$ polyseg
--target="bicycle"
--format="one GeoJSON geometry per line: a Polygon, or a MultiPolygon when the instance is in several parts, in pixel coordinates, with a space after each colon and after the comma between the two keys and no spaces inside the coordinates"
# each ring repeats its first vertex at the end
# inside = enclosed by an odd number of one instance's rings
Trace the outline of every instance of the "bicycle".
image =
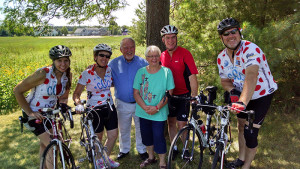
{"type": "MultiPolygon", "coordinates": [[[[181,99],[190,101],[197,100],[197,103],[192,103],[192,109],[190,119],[187,125],[179,131],[172,142],[169,153],[168,158],[168,162],[167,166],[169,169],[174,168],[190,168],[197,165],[197,168],[202,168],[204,159],[203,152],[205,148],[209,148],[209,154],[214,156],[213,165],[218,162],[223,164],[224,162],[225,153],[223,153],[224,157],[219,160],[216,155],[223,151],[220,149],[222,140],[224,143],[229,141],[229,147],[224,148],[223,150],[228,150],[232,141],[231,137],[229,109],[224,108],[228,106],[216,106],[213,102],[216,98],[217,87],[210,86],[205,89],[208,91],[208,98],[203,94],[202,90],[199,95],[195,97],[182,97],[170,96],[176,99],[181,99]],[[203,111],[206,115],[205,131],[201,129],[200,125],[202,125],[202,120],[197,120],[201,117],[196,113],[200,110],[203,111]],[[174,152],[174,148],[176,145],[178,150],[183,149],[180,155],[181,159],[176,161],[172,159],[174,152]],[[225,136],[227,130],[224,129],[229,129],[229,134],[230,138],[225,136]],[[215,125],[212,125],[212,116],[215,120],[215,125]],[[225,110],[226,116],[223,115],[225,110]],[[218,113],[214,113],[216,109],[218,113]]],[[[207,162],[211,161],[208,158],[207,162]]],[[[208,168],[208,165],[203,167],[208,168]]]]}
{"type": "MultiPolygon", "coordinates": [[[[217,106],[216,108],[220,114],[220,128],[219,128],[216,136],[216,140],[214,144],[216,145],[216,149],[212,165],[212,169],[220,168],[221,169],[226,168],[231,166],[225,166],[227,162],[225,156],[228,152],[232,142],[232,139],[228,139],[228,135],[229,134],[231,138],[230,121],[230,114],[229,107],[227,106],[217,106]],[[229,129],[229,133],[228,133],[228,129],[229,129]]],[[[248,110],[250,111],[240,111],[247,114],[248,115],[249,129],[252,134],[253,130],[253,124],[254,114],[255,114],[253,110],[248,110]]]]}
{"type": "MultiPolygon", "coordinates": [[[[110,99],[107,99],[107,104],[100,106],[99,106],[92,108],[85,108],[85,111],[81,113],[80,124],[81,124],[81,128],[80,145],[84,147],[86,152],[86,157],[78,160],[81,163],[86,160],[88,160],[92,164],[95,169],[100,169],[100,168],[97,164],[97,160],[98,160],[102,161],[104,166],[106,169],[110,169],[111,167],[108,155],[107,154],[107,149],[102,144],[95,133],[92,122],[95,117],[93,117],[93,113],[91,112],[96,112],[97,110],[104,109],[108,109],[106,110],[111,111],[113,110],[110,104],[110,99]]],[[[82,100],[81,102],[82,104],[86,104],[86,100],[82,100]]],[[[99,115],[98,118],[100,118],[99,115]]]]}
{"type": "Polygon", "coordinates": [[[190,168],[196,165],[200,168],[202,167],[203,157],[203,152],[204,148],[209,148],[211,154],[215,154],[212,145],[210,142],[211,138],[216,130],[214,125],[212,125],[212,118],[215,112],[212,109],[204,107],[204,105],[213,104],[213,102],[216,98],[216,92],[217,88],[212,86],[205,89],[209,92],[208,97],[208,102],[207,100],[207,96],[204,95],[202,90],[199,95],[195,97],[187,97],[169,96],[167,93],[167,96],[176,99],[191,101],[198,101],[198,103],[194,102],[191,103],[192,108],[188,124],[179,131],[172,142],[168,156],[167,169],[175,168],[190,168]],[[205,127],[201,127],[203,124],[202,120],[199,120],[200,116],[196,113],[201,109],[206,115],[205,127]],[[174,153],[178,154],[176,153],[180,150],[183,150],[180,154],[180,160],[173,159],[174,153]],[[176,152],[176,148],[173,147],[178,147],[176,152]]]}
{"type": "Polygon", "coordinates": [[[70,122],[71,128],[75,127],[74,126],[73,118],[72,114],[71,109],[70,107],[67,107],[66,113],[63,113],[61,108],[56,109],[46,108],[42,109],[43,114],[47,120],[43,120],[43,124],[45,128],[46,132],[50,134],[52,140],[51,141],[49,145],[45,149],[41,158],[40,167],[42,169],[46,168],[50,168],[75,169],[76,167],[75,162],[72,154],[69,148],[72,141],[72,140],[65,127],[64,122],[64,118],[66,121],[67,117],[70,122]],[[46,126],[46,123],[49,123],[50,121],[52,128],[52,133],[50,133],[50,132],[46,126]],[[61,112],[63,119],[59,116],[59,112],[61,112]],[[64,143],[68,143],[68,147],[66,144],[64,143]]]}

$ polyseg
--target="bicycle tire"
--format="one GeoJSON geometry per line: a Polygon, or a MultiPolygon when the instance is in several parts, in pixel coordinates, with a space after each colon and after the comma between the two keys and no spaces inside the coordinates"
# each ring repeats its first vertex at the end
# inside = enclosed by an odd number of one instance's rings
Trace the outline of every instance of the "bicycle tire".
{"type": "Polygon", "coordinates": [[[93,138],[93,143],[94,145],[92,147],[93,160],[94,168],[97,169],[101,169],[99,168],[98,168],[97,164],[97,160],[101,160],[102,161],[105,168],[107,169],[111,169],[111,167],[108,155],[107,156],[107,152],[104,147],[98,139],[99,138],[93,138]]]}
{"type": "Polygon", "coordinates": [[[213,161],[212,168],[213,169],[221,168],[222,165],[223,167],[224,169],[224,157],[225,155],[223,151],[225,150],[223,150],[224,148],[223,143],[219,143],[216,149],[216,150],[213,161]],[[223,159],[222,157],[223,154],[223,159]]]}
{"type": "Polygon", "coordinates": [[[179,131],[172,142],[169,152],[168,157],[167,168],[169,169],[182,168],[196,168],[201,169],[203,160],[203,151],[204,149],[201,141],[201,137],[198,131],[196,130],[192,130],[195,128],[191,125],[187,126],[186,126],[179,131]],[[191,161],[191,158],[185,158],[185,154],[183,150],[184,150],[185,145],[187,145],[186,149],[187,148],[190,154],[189,154],[190,156],[193,149],[193,156],[191,161]],[[179,155],[180,158],[173,158],[173,156],[175,156],[176,151],[174,151],[174,147],[176,144],[178,152],[177,156],[179,155]],[[181,139],[183,136],[185,132],[188,136],[184,139],[184,142],[188,142],[188,144],[184,144],[181,139]],[[193,136],[194,132],[196,132],[195,134],[194,147],[193,146],[193,136]]]}
{"type": "MultiPolygon", "coordinates": [[[[56,141],[52,141],[46,148],[42,156],[40,165],[40,169],[48,168],[64,169],[63,168],[62,157],[60,152],[59,151],[59,146],[57,142],[56,141]],[[54,157],[56,158],[53,158],[54,157]]],[[[64,160],[65,164],[65,169],[76,169],[75,162],[72,154],[68,147],[63,143],[61,143],[63,151],[64,160]]]]}

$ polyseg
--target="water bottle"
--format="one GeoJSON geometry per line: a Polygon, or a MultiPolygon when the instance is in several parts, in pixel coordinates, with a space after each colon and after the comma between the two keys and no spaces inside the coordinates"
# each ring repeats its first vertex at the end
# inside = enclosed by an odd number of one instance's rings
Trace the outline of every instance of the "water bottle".
{"type": "Polygon", "coordinates": [[[202,120],[198,120],[198,125],[201,130],[204,135],[206,131],[205,125],[204,125],[202,120]]]}

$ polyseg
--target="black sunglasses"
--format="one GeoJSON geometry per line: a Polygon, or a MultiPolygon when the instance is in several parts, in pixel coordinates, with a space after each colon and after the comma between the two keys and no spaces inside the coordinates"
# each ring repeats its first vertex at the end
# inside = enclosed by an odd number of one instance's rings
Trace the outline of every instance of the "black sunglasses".
{"type": "Polygon", "coordinates": [[[237,29],[233,29],[235,30],[228,31],[223,33],[223,36],[229,36],[230,34],[234,34],[239,30],[237,29]]]}
{"type": "Polygon", "coordinates": [[[99,52],[98,56],[102,57],[106,57],[106,58],[110,59],[111,55],[100,54],[99,52]]]}

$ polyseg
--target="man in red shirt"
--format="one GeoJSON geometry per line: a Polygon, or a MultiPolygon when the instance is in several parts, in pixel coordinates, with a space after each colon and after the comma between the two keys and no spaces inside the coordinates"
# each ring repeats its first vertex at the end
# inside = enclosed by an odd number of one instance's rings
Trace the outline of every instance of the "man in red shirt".
{"type": "MultiPolygon", "coordinates": [[[[190,96],[194,97],[198,95],[198,86],[197,77],[198,71],[196,66],[192,54],[188,50],[177,45],[177,38],[178,30],[175,26],[167,25],[162,28],[161,32],[162,40],[165,45],[167,50],[161,54],[161,62],[163,66],[170,68],[173,74],[175,86],[173,93],[173,95],[180,96],[190,96]]],[[[183,103],[182,100],[173,100],[171,99],[169,107],[168,127],[170,139],[171,143],[177,133],[177,126],[179,130],[187,124],[190,108],[189,102],[183,103]]],[[[178,152],[175,147],[175,154],[172,158],[174,159],[178,152]]]]}

